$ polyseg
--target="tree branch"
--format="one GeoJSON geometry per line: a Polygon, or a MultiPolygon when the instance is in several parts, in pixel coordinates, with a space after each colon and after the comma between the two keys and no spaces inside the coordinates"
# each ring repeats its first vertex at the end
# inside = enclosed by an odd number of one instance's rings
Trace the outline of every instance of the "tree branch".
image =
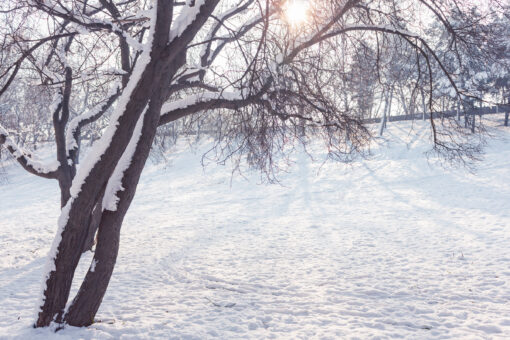
{"type": "Polygon", "coordinates": [[[58,173],[59,163],[57,162],[53,163],[49,165],[45,165],[39,162],[32,159],[31,155],[24,150],[15,143],[12,139],[7,131],[0,125],[0,146],[4,144],[6,148],[23,168],[30,173],[44,178],[51,179],[58,179],[58,173]]]}

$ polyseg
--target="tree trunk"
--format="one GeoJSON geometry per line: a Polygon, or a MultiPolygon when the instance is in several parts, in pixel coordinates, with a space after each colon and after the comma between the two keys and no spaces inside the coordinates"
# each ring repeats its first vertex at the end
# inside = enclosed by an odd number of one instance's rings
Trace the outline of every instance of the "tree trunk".
{"type": "Polygon", "coordinates": [[[187,46],[218,4],[219,0],[211,0],[201,4],[201,12],[182,34],[169,43],[171,21],[173,16],[173,1],[157,0],[157,6],[151,19],[151,29],[154,33],[150,50],[142,53],[122,94],[110,125],[104,134],[91,152],[95,156],[82,164],[73,182],[71,197],[63,209],[59,222],[59,230],[51,251],[43,303],[36,322],[35,327],[46,327],[53,321],[80,326],[88,325],[92,322],[106,291],[115,263],[119,245],[120,226],[134,196],[138,181],[148,155],[159,123],[162,104],[169,95],[168,90],[171,80],[186,61],[187,46]],[[102,210],[99,226],[98,241],[93,264],[89,270],[78,294],[65,315],[65,309],[75,270],[80,258],[89,230],[94,208],[101,204],[103,196],[107,187],[115,171],[115,176],[120,176],[123,191],[114,186],[118,200],[114,211],[102,210]],[[128,163],[127,169],[117,167],[128,163]],[[123,156],[128,158],[123,159],[122,165],[118,164],[123,156]]]}
{"type": "Polygon", "coordinates": [[[84,252],[92,250],[95,240],[96,233],[98,229],[99,225],[101,221],[102,209],[102,197],[96,204],[93,210],[88,229],[87,234],[83,248],[81,252],[84,252]]]}
{"type": "Polygon", "coordinates": [[[393,94],[394,90],[393,85],[390,89],[390,94],[389,105],[387,115],[387,120],[385,122],[384,126],[386,129],[386,123],[391,121],[391,112],[392,108],[393,94]]]}
{"type": "Polygon", "coordinates": [[[379,135],[380,136],[384,135],[383,134],[383,132],[386,126],[387,113],[388,107],[388,94],[386,94],[385,99],[385,104],[383,112],[383,115],[380,122],[379,135]]]}
{"type": "MultiPolygon", "coordinates": [[[[40,327],[48,326],[52,321],[62,322],[64,310],[69,294],[75,270],[80,258],[84,246],[93,209],[99,201],[103,190],[131,139],[136,124],[152,95],[157,87],[165,87],[161,80],[166,76],[167,82],[172,76],[167,72],[169,60],[163,55],[168,41],[170,24],[172,15],[172,3],[162,0],[158,0],[158,8],[153,42],[150,54],[150,61],[139,70],[140,77],[131,81],[135,82],[129,92],[125,92],[119,101],[126,103],[122,113],[115,122],[119,128],[112,127],[113,131],[108,145],[100,152],[108,157],[98,157],[90,170],[79,168],[85,172],[82,181],[81,186],[63,209],[59,223],[59,232],[61,236],[56,237],[49,263],[43,302],[35,326],[40,327]]],[[[77,174],[76,181],[81,174],[77,174]]]]}
{"type": "Polygon", "coordinates": [[[58,236],[54,242],[58,242],[57,254],[54,259],[54,263],[55,269],[50,272],[46,280],[46,288],[44,292],[44,300],[35,325],[37,327],[42,327],[47,326],[54,320],[60,320],[67,301],[75,269],[80,259],[87,230],[84,226],[82,221],[87,221],[91,210],[86,202],[81,203],[79,208],[75,205],[75,209],[70,205],[71,201],[63,210],[70,209],[69,218],[70,223],[66,223],[62,232],[60,243],[58,240],[58,236]]]}
{"type": "Polygon", "coordinates": [[[98,231],[98,241],[92,264],[88,271],[77,295],[71,305],[63,321],[73,326],[87,326],[93,323],[95,315],[101,303],[115,265],[119,247],[120,237],[120,229],[124,215],[119,212],[113,212],[105,211],[101,220],[101,224],[98,231]]]}
{"type": "Polygon", "coordinates": [[[73,326],[88,326],[94,322],[94,318],[105,294],[115,265],[119,248],[121,224],[134,196],[139,179],[149,153],[156,132],[162,101],[158,104],[156,100],[151,100],[150,107],[144,118],[144,123],[141,137],[137,145],[131,164],[125,172],[122,181],[122,186],[124,190],[117,193],[119,200],[116,211],[105,210],[102,214],[98,232],[98,242],[92,263],[80,288],[78,293],[69,308],[68,312],[64,317],[64,322],[73,326]]]}
{"type": "MultiPolygon", "coordinates": [[[[408,107],[406,101],[405,95],[403,90],[401,85],[399,88],[400,96],[400,100],[402,104],[404,112],[404,115],[408,116],[409,114],[410,116],[411,111],[408,107]]],[[[410,106],[412,105],[412,99],[411,97],[410,106]]]]}
{"type": "Polygon", "coordinates": [[[425,118],[427,110],[427,106],[425,100],[425,94],[422,88],[421,92],[422,104],[422,111],[423,109],[422,116],[422,120],[425,120],[425,118]]]}
{"type": "MultiPolygon", "coordinates": [[[[508,126],[509,122],[509,115],[510,113],[507,111],[505,114],[504,126],[508,126]]],[[[508,104],[510,104],[510,98],[508,98],[508,104]]],[[[508,108],[507,109],[508,111],[508,108]]]]}

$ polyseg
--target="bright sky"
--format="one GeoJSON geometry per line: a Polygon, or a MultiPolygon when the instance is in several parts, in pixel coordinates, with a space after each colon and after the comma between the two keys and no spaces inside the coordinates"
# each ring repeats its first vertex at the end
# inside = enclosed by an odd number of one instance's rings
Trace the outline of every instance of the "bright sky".
{"type": "Polygon", "coordinates": [[[309,8],[309,2],[306,0],[288,0],[284,7],[285,14],[285,18],[289,24],[293,26],[297,26],[303,23],[307,20],[309,8]]]}

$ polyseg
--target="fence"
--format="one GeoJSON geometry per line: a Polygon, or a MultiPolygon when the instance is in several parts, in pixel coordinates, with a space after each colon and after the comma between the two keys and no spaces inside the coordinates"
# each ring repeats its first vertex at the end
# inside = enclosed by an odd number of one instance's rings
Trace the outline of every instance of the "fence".
{"type": "MultiPolygon", "coordinates": [[[[505,113],[505,118],[504,125],[508,126],[509,122],[510,104],[504,104],[495,106],[478,108],[474,108],[466,110],[448,110],[441,112],[433,112],[432,114],[433,118],[439,118],[471,116],[480,116],[490,114],[494,114],[505,113]]],[[[402,115],[392,116],[388,116],[387,119],[388,122],[400,121],[413,120],[426,119],[430,119],[430,113],[417,113],[415,114],[402,115]]],[[[364,123],[370,124],[373,123],[381,123],[382,116],[378,118],[373,118],[364,120],[364,123]]]]}

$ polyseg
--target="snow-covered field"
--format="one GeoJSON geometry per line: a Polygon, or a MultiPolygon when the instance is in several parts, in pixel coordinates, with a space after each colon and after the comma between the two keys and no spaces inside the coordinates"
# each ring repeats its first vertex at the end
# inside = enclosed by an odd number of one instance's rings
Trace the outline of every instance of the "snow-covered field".
{"type": "MultiPolygon", "coordinates": [[[[259,185],[257,172],[231,180],[229,169],[219,166],[210,166],[204,170],[200,167],[201,146],[194,155],[183,146],[174,152],[168,164],[149,164],[144,173],[136,197],[124,223],[119,260],[106,296],[97,316],[100,321],[87,329],[67,328],[55,334],[50,329],[35,330],[31,328],[39,295],[43,264],[56,229],[59,197],[57,183],[27,174],[12,164],[5,167],[9,177],[0,186],[0,339],[105,339],[395,339],[510,339],[510,129],[499,126],[475,175],[462,169],[445,169],[430,164],[423,152],[429,148],[425,127],[419,123],[409,135],[409,123],[391,123],[385,135],[389,141],[373,146],[373,157],[350,165],[313,162],[303,154],[298,154],[291,173],[282,177],[282,185],[259,185]]],[[[91,261],[89,253],[80,264],[80,277],[91,261]]]]}

